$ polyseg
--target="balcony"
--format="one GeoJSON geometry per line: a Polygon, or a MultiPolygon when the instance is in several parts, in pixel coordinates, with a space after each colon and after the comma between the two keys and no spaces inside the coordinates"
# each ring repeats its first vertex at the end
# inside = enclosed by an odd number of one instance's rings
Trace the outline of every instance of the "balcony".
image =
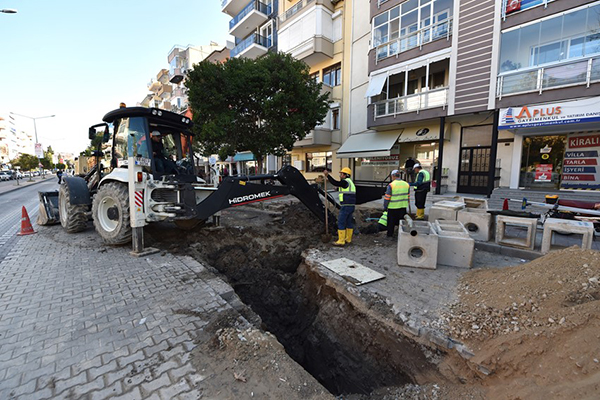
{"type": "Polygon", "coordinates": [[[384,59],[401,53],[417,47],[421,48],[425,44],[438,40],[443,39],[449,40],[452,32],[452,18],[448,18],[435,24],[410,33],[378,45],[375,47],[376,55],[376,62],[380,61],[384,59]]]}
{"type": "Polygon", "coordinates": [[[600,82],[600,57],[590,57],[568,62],[560,62],[546,65],[542,67],[536,67],[518,70],[520,71],[502,73],[498,76],[497,89],[497,96],[500,100],[504,96],[515,95],[534,92],[541,94],[546,90],[582,85],[589,87],[591,83],[600,82]]]}
{"type": "Polygon", "coordinates": [[[448,99],[448,87],[423,92],[407,96],[400,97],[393,99],[381,101],[374,103],[374,119],[391,116],[394,117],[399,114],[414,112],[419,112],[422,110],[441,107],[445,109],[448,99]]]}
{"type": "Polygon", "coordinates": [[[253,59],[258,57],[267,53],[268,49],[271,45],[271,40],[258,34],[253,33],[242,41],[230,51],[230,55],[232,58],[236,57],[240,57],[253,59]]]}
{"type": "Polygon", "coordinates": [[[157,94],[161,99],[164,99],[170,97],[173,90],[172,86],[168,84],[164,85],[162,85],[158,91],[157,94]]]}
{"type": "Polygon", "coordinates": [[[154,92],[156,92],[160,87],[161,83],[157,81],[153,80],[150,82],[149,82],[147,86],[149,91],[154,92]]]}
{"type": "Polygon", "coordinates": [[[268,17],[271,13],[271,6],[263,3],[257,0],[253,0],[247,4],[245,8],[230,21],[229,26],[229,34],[239,38],[247,36],[250,31],[265,23],[268,19],[268,17]]]}
{"type": "Polygon", "coordinates": [[[315,129],[311,130],[305,138],[294,143],[294,147],[307,147],[328,146],[332,144],[332,138],[333,132],[340,132],[329,129],[321,127],[316,127],[315,129]]]}
{"type": "Polygon", "coordinates": [[[170,79],[169,82],[174,84],[178,84],[179,83],[185,78],[186,70],[185,68],[173,68],[173,69],[169,74],[170,79]]]}
{"type": "Polygon", "coordinates": [[[332,59],[334,54],[333,33],[333,23],[331,11],[320,5],[323,0],[305,0],[298,3],[283,14],[279,16],[280,26],[278,33],[278,50],[290,54],[295,58],[304,61],[310,65],[314,65],[332,59]]]}
{"type": "Polygon", "coordinates": [[[244,8],[246,4],[244,0],[222,0],[222,12],[227,14],[231,16],[234,16],[240,13],[244,8]]]}
{"type": "Polygon", "coordinates": [[[161,69],[157,75],[157,81],[163,84],[168,83],[169,81],[169,71],[166,69],[161,69]]]}

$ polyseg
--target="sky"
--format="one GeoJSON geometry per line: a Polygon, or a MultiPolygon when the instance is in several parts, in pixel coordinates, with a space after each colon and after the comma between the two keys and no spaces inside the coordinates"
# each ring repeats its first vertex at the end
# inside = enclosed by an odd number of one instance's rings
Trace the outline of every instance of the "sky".
{"type": "MultiPolygon", "coordinates": [[[[207,45],[212,41],[224,46],[227,38],[229,16],[221,12],[221,0],[182,0],[174,1],[142,0],[0,0],[0,9],[17,9],[17,14],[0,14],[0,116],[5,117],[11,112],[32,117],[55,116],[36,120],[38,139],[45,151],[50,144],[55,152],[70,152],[77,155],[89,145],[88,127],[101,122],[106,113],[119,107],[121,101],[132,107],[143,100],[148,91],[147,85],[161,69],[169,67],[167,57],[174,45],[207,45]]],[[[15,116],[18,128],[33,133],[33,120],[15,116]]]]}

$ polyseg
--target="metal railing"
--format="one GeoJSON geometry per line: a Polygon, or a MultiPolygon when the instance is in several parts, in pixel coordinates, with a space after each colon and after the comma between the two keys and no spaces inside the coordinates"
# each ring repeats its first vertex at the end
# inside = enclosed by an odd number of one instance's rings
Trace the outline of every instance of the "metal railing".
{"type": "Polygon", "coordinates": [[[268,49],[271,45],[271,39],[260,35],[256,33],[253,33],[242,41],[237,45],[230,51],[230,57],[234,58],[246,49],[253,44],[257,44],[262,46],[268,49]]]}
{"type": "Polygon", "coordinates": [[[448,92],[448,87],[436,89],[407,96],[400,97],[393,99],[381,101],[374,103],[374,115],[375,119],[386,116],[394,116],[398,114],[412,112],[419,112],[420,110],[441,107],[445,108],[447,106],[448,92]]]}
{"type": "Polygon", "coordinates": [[[380,8],[382,4],[383,4],[388,1],[390,0],[378,0],[378,8],[380,8]]]}
{"type": "Polygon", "coordinates": [[[589,87],[592,82],[600,81],[600,56],[587,58],[581,59],[575,61],[561,62],[540,67],[529,68],[514,72],[508,72],[500,74],[497,79],[497,97],[500,99],[504,96],[538,91],[541,94],[545,90],[571,86],[582,85],[589,87]]]}
{"type": "MultiPolygon", "coordinates": [[[[503,20],[505,20],[507,15],[506,10],[508,3],[509,0],[502,0],[501,12],[502,14],[501,16],[503,20]]],[[[539,0],[541,1],[537,4],[532,5],[522,9],[524,10],[535,7],[540,5],[544,5],[544,8],[547,8],[549,2],[555,1],[553,0],[539,0]]]]}
{"type": "Polygon", "coordinates": [[[258,11],[266,15],[271,15],[271,6],[263,3],[257,0],[253,0],[245,6],[243,10],[234,17],[229,23],[229,30],[233,29],[242,19],[253,11],[258,11]]]}
{"type": "Polygon", "coordinates": [[[284,13],[283,13],[278,17],[280,22],[284,22],[296,14],[301,10],[307,5],[316,0],[302,0],[293,6],[284,13]]]}
{"type": "Polygon", "coordinates": [[[411,33],[398,37],[398,38],[376,46],[376,62],[391,56],[397,55],[410,49],[422,46],[433,41],[445,38],[449,41],[452,31],[452,17],[411,33]]]}
{"type": "Polygon", "coordinates": [[[221,8],[224,8],[226,4],[227,4],[229,0],[222,0],[221,4],[221,8]]]}

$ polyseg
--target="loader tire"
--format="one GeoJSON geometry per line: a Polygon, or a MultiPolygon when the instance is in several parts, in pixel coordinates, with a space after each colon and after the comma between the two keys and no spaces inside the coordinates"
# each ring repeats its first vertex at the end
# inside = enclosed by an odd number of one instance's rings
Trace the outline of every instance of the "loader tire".
{"type": "Polygon", "coordinates": [[[132,229],[130,223],[130,211],[127,185],[115,182],[111,182],[100,187],[93,200],[92,208],[93,220],[95,228],[98,233],[102,238],[105,244],[114,245],[118,245],[125,244],[131,241],[132,233],[132,229]]]}
{"type": "Polygon", "coordinates": [[[84,204],[80,205],[73,205],[70,201],[70,194],[69,187],[65,184],[61,184],[59,190],[59,198],[58,202],[59,208],[59,216],[62,227],[69,233],[73,233],[80,232],[86,229],[88,218],[89,205],[84,204]]]}

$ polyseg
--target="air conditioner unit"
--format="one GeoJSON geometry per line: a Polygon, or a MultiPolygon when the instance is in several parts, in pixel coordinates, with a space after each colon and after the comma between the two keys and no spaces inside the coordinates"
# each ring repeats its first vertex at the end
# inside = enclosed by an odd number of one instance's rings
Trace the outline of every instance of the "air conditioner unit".
{"type": "Polygon", "coordinates": [[[297,160],[293,162],[295,168],[301,171],[304,171],[304,161],[302,160],[297,160]]]}
{"type": "Polygon", "coordinates": [[[341,1],[342,0],[331,0],[331,3],[335,5],[341,1]]]}

